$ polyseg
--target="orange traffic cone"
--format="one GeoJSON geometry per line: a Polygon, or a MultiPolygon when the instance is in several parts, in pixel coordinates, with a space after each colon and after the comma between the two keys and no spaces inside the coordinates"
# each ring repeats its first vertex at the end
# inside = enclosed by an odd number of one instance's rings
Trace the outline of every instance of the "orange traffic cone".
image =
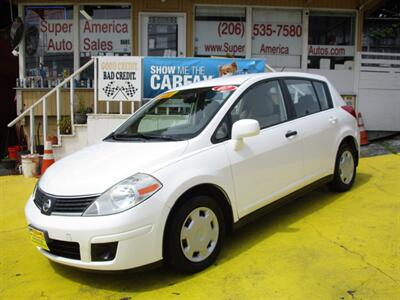
{"type": "Polygon", "coordinates": [[[46,141],[45,144],[43,159],[42,163],[41,174],[43,175],[47,168],[53,164],[55,162],[53,152],[52,145],[51,141],[46,141]]]}
{"type": "Polygon", "coordinates": [[[358,115],[358,125],[360,132],[360,145],[365,145],[369,144],[368,137],[367,133],[365,129],[364,123],[361,112],[359,112],[358,115]]]}

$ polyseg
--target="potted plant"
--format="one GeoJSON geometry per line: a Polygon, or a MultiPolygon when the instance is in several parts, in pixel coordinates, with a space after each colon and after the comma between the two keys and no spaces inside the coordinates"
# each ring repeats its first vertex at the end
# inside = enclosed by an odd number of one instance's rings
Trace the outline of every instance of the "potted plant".
{"type": "Polygon", "coordinates": [[[87,122],[87,117],[86,112],[87,114],[87,108],[85,105],[85,103],[82,97],[79,97],[78,103],[77,110],[74,115],[75,123],[76,124],[86,124],[87,122]]]}
{"type": "Polygon", "coordinates": [[[60,131],[61,134],[70,134],[72,132],[71,125],[71,118],[68,116],[62,116],[60,119],[59,123],[60,131]]]}

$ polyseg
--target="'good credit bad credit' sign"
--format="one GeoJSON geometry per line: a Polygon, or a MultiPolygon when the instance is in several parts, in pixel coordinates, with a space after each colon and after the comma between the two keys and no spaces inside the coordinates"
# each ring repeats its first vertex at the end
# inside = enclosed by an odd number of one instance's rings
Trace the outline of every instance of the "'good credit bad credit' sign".
{"type": "Polygon", "coordinates": [[[142,76],[141,57],[131,57],[106,56],[98,58],[98,99],[101,101],[140,101],[142,97],[142,76]]]}

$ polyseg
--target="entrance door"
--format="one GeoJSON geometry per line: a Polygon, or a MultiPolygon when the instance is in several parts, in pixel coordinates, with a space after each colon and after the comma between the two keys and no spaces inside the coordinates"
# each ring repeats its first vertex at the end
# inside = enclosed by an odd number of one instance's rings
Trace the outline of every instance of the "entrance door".
{"type": "Polygon", "coordinates": [[[186,56],[186,19],[185,14],[177,13],[141,13],[140,18],[141,38],[140,51],[142,56],[159,56],[182,57],[186,56]]]}

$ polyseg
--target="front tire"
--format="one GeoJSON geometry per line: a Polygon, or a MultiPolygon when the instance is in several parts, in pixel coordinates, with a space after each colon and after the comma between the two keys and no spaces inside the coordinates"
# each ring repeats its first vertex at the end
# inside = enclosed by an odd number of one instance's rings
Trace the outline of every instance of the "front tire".
{"type": "Polygon", "coordinates": [[[166,230],[166,238],[164,246],[164,254],[166,263],[177,270],[190,273],[198,272],[208,267],[215,261],[221,249],[224,238],[225,230],[225,220],[221,209],[217,203],[213,199],[208,196],[196,196],[192,198],[185,199],[185,203],[174,212],[166,230]]]}
{"type": "Polygon", "coordinates": [[[342,192],[346,191],[350,189],[354,183],[356,175],[356,156],[355,149],[351,146],[347,144],[342,144],[339,148],[336,159],[334,175],[333,179],[329,185],[332,190],[338,192],[342,192]]]}

